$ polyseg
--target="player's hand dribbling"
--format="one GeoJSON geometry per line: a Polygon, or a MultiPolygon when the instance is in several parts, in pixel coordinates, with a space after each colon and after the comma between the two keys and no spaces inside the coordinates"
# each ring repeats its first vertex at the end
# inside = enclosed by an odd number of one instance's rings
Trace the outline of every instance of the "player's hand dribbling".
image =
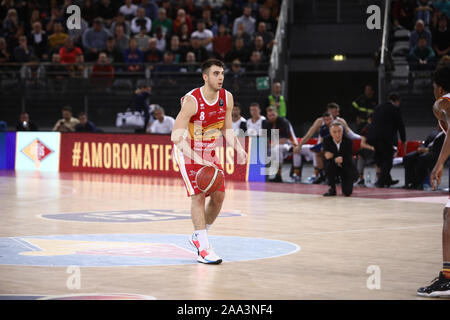
{"type": "Polygon", "coordinates": [[[433,169],[430,176],[430,181],[432,189],[432,190],[436,190],[436,188],[440,185],[443,172],[443,165],[437,163],[433,169]],[[437,183],[437,184],[435,183],[436,181],[437,183]]]}

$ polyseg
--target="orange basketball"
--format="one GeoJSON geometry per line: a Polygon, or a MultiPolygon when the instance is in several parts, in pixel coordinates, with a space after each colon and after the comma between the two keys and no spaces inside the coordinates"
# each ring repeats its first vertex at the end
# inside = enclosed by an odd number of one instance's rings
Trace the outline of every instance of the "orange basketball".
{"type": "Polygon", "coordinates": [[[217,190],[221,187],[224,178],[222,171],[213,167],[208,166],[204,166],[196,173],[196,183],[199,190],[205,193],[211,193],[217,190]]]}

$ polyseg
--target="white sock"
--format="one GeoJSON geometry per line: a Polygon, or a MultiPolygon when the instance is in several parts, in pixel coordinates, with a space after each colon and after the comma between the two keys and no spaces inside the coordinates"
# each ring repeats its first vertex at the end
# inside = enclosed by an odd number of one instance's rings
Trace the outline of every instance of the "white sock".
{"type": "Polygon", "coordinates": [[[211,226],[210,224],[206,224],[206,231],[210,231],[208,230],[212,227],[211,226]]]}
{"type": "Polygon", "coordinates": [[[197,230],[196,229],[195,234],[199,242],[199,250],[202,251],[203,249],[207,249],[209,247],[209,243],[207,235],[207,230],[205,229],[201,230],[197,230]]]}

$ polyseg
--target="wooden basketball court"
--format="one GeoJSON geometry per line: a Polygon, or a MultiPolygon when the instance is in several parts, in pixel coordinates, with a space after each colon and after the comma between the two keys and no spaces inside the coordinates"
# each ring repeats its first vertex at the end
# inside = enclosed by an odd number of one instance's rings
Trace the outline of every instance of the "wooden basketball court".
{"type": "Polygon", "coordinates": [[[0,291],[1,297],[46,298],[56,296],[132,294],[159,299],[416,299],[417,288],[428,284],[438,273],[442,265],[442,210],[449,194],[441,192],[408,191],[397,189],[357,188],[352,197],[325,198],[320,195],[327,190],[327,186],[226,182],[227,190],[223,211],[209,233],[213,245],[225,261],[220,265],[204,265],[196,262],[194,251],[186,240],[193,230],[188,214],[190,204],[181,179],[173,179],[76,173],[4,172],[0,176],[0,291]]]}

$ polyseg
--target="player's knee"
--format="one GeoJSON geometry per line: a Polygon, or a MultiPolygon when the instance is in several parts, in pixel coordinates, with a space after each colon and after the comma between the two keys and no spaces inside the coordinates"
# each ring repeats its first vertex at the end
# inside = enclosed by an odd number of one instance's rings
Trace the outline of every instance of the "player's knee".
{"type": "Polygon", "coordinates": [[[212,194],[211,195],[211,202],[212,200],[215,204],[220,205],[222,204],[225,198],[225,192],[219,191],[217,191],[212,194]]]}
{"type": "Polygon", "coordinates": [[[192,203],[195,204],[201,205],[203,204],[204,206],[205,200],[205,195],[204,193],[201,193],[191,196],[192,203]]]}

